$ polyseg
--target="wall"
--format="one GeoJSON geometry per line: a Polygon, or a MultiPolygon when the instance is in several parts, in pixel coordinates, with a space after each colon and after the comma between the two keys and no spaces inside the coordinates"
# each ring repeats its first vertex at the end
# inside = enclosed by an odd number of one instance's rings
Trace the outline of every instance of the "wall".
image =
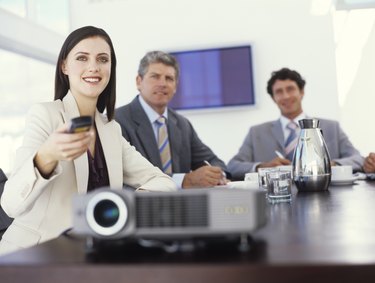
{"type": "Polygon", "coordinates": [[[220,110],[181,112],[190,119],[202,140],[210,146],[224,161],[228,161],[237,151],[251,125],[279,117],[279,112],[266,92],[265,87],[271,72],[285,66],[298,70],[307,80],[304,103],[304,109],[307,114],[340,120],[336,84],[335,49],[331,19],[330,15],[317,16],[310,14],[311,0],[236,0],[228,1],[206,0],[191,0],[187,1],[173,0],[150,1],[146,0],[72,0],[71,4],[72,18],[72,29],[85,25],[93,25],[103,27],[112,37],[118,59],[118,106],[128,102],[133,99],[137,91],[135,87],[135,78],[139,60],[147,51],[157,49],[168,51],[184,49],[234,45],[248,43],[253,45],[256,102],[256,106],[235,108],[220,110]]]}
{"type": "Polygon", "coordinates": [[[343,15],[338,15],[341,19],[337,35],[337,46],[336,50],[338,78],[339,100],[341,107],[341,121],[344,128],[348,129],[348,133],[352,141],[361,151],[363,155],[367,156],[370,151],[375,152],[375,131],[372,127],[372,124],[375,101],[375,86],[374,82],[375,72],[375,9],[367,9],[365,10],[355,10],[348,12],[339,12],[343,15]]]}

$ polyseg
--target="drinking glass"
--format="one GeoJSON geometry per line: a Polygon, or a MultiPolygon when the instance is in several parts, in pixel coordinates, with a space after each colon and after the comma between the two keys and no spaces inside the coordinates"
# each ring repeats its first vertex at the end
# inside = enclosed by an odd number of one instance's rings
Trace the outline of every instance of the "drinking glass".
{"type": "Polygon", "coordinates": [[[258,168],[258,173],[259,187],[264,190],[267,191],[267,186],[266,173],[269,172],[278,171],[279,169],[275,167],[269,167],[265,168],[258,168]]]}
{"type": "Polygon", "coordinates": [[[290,171],[275,170],[277,171],[270,171],[266,173],[267,191],[267,196],[269,203],[273,204],[283,202],[291,202],[292,198],[291,190],[292,184],[292,176],[290,171]]]}

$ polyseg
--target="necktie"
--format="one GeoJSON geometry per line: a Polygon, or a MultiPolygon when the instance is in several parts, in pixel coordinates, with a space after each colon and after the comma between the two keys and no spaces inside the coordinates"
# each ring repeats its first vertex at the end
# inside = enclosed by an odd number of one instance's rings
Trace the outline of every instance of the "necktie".
{"type": "Polygon", "coordinates": [[[285,143],[284,147],[285,157],[291,161],[292,161],[293,157],[294,150],[297,143],[298,139],[297,133],[298,125],[292,121],[288,123],[287,127],[290,131],[290,133],[285,143]]]}
{"type": "Polygon", "coordinates": [[[165,118],[161,116],[157,119],[156,123],[158,127],[158,146],[161,159],[162,163],[162,168],[163,172],[167,174],[172,175],[172,166],[170,148],[166,123],[165,118]]]}

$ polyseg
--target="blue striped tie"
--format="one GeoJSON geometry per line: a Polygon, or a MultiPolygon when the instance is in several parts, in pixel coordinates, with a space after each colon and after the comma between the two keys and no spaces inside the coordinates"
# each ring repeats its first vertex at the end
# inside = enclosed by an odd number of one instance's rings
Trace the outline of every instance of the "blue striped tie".
{"type": "Polygon", "coordinates": [[[285,142],[284,149],[285,155],[288,160],[292,161],[295,147],[297,143],[298,139],[297,133],[298,125],[292,121],[288,123],[287,127],[290,131],[290,133],[286,141],[285,142]]]}
{"type": "Polygon", "coordinates": [[[168,137],[168,133],[165,118],[161,116],[156,121],[156,123],[158,127],[158,146],[161,159],[162,163],[162,168],[163,172],[169,175],[172,175],[172,166],[170,148],[168,137]]]}

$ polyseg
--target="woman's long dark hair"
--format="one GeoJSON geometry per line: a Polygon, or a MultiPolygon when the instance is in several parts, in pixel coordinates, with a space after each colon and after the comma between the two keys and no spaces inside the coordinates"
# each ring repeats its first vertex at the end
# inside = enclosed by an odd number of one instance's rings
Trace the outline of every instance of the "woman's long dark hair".
{"type": "Polygon", "coordinates": [[[88,38],[97,36],[103,38],[109,45],[111,53],[111,73],[109,83],[100,95],[97,104],[97,108],[102,114],[106,108],[108,120],[113,120],[116,97],[116,56],[112,42],[108,34],[102,29],[92,26],[85,26],[74,31],[67,37],[61,49],[56,66],[55,81],[55,95],[54,100],[60,99],[61,100],[65,97],[70,87],[68,76],[63,73],[62,66],[70,51],[81,41],[88,38]]]}

